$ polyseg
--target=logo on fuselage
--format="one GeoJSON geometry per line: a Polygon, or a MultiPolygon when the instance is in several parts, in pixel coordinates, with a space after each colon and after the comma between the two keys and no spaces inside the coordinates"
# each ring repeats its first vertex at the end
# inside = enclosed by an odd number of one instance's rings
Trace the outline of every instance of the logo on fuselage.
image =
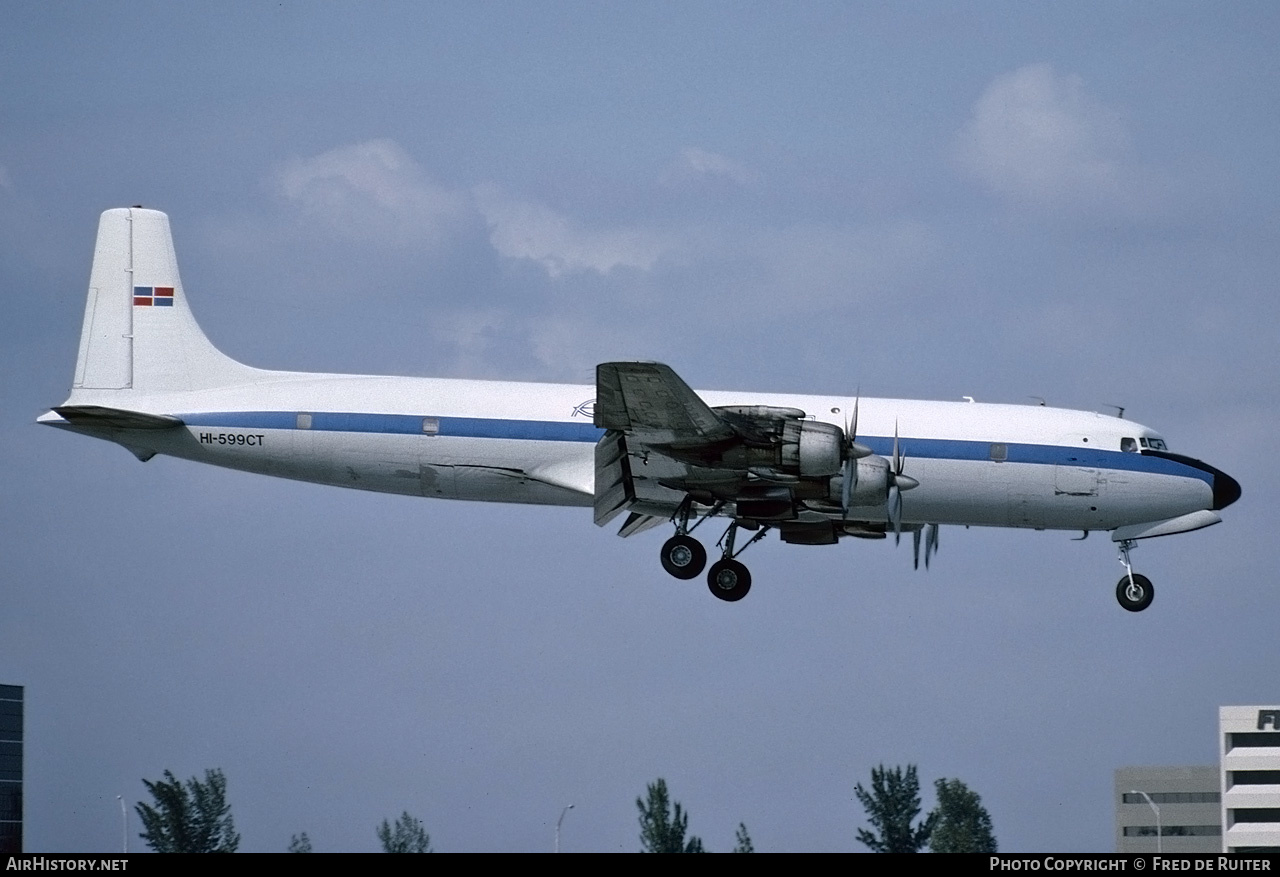
{"type": "Polygon", "coordinates": [[[595,398],[584,402],[578,405],[574,408],[571,416],[580,416],[594,419],[594,412],[595,398]]]}

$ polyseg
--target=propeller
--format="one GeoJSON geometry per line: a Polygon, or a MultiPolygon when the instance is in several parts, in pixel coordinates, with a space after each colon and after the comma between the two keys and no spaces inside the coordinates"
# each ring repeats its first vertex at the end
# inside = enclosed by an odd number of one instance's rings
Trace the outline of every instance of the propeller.
{"type": "Polygon", "coordinates": [[[890,484],[887,504],[889,516],[894,528],[895,536],[895,545],[900,544],[901,528],[902,500],[901,495],[902,491],[913,489],[920,484],[917,480],[902,473],[905,463],[905,455],[901,452],[898,431],[898,426],[895,421],[894,441],[890,469],[890,484]]]}
{"type": "MultiPolygon", "coordinates": [[[[925,548],[925,567],[929,568],[931,556],[937,553],[939,542],[939,526],[934,523],[924,525],[923,536],[925,548]]],[[[922,530],[916,529],[913,533],[913,562],[915,570],[919,567],[922,530]]]]}
{"type": "Polygon", "coordinates": [[[860,390],[855,399],[855,403],[851,417],[846,420],[844,439],[844,460],[842,466],[842,517],[847,518],[851,503],[852,495],[857,483],[857,459],[872,455],[872,449],[856,442],[860,396],[860,390]]]}

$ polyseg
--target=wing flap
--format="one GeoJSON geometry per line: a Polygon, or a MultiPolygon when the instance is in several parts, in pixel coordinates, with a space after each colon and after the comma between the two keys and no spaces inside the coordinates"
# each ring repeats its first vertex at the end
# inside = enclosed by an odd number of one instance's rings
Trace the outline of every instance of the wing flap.
{"type": "Polygon", "coordinates": [[[667,517],[661,517],[632,512],[628,517],[619,531],[618,535],[625,538],[661,525],[667,521],[667,517]]]}
{"type": "Polygon", "coordinates": [[[631,504],[635,499],[634,485],[626,445],[626,438],[622,432],[610,429],[595,447],[594,520],[598,527],[606,525],[631,504]]]}

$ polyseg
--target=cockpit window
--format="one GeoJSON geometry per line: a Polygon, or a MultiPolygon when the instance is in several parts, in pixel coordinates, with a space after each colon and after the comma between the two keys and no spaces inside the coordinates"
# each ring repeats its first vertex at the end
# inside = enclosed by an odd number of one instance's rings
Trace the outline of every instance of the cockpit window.
{"type": "Polygon", "coordinates": [[[1168,449],[1163,439],[1152,437],[1141,437],[1139,440],[1142,448],[1148,448],[1163,451],[1168,449]]]}
{"type": "Polygon", "coordinates": [[[1121,439],[1121,451],[1131,453],[1137,452],[1138,448],[1136,440],[1131,437],[1125,437],[1121,439]]]}

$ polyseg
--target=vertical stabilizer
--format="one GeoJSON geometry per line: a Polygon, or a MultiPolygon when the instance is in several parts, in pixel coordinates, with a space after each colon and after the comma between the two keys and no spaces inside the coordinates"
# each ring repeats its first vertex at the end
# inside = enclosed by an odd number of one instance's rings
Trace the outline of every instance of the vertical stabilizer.
{"type": "Polygon", "coordinates": [[[193,318],[183,291],[166,213],[140,208],[111,209],[101,215],[72,394],[82,391],[129,391],[145,393],[205,389],[248,381],[258,372],[220,353],[208,340],[193,318]]]}

